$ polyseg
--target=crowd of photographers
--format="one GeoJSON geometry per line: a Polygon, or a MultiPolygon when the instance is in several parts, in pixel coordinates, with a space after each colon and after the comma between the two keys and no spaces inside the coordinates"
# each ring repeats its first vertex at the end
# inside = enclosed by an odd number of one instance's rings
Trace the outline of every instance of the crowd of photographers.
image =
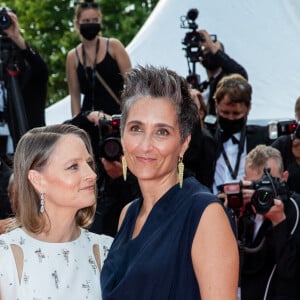
{"type": "MultiPolygon", "coordinates": [[[[189,148],[184,155],[185,176],[194,176],[222,199],[232,217],[240,252],[240,273],[239,298],[243,300],[250,299],[300,299],[300,287],[297,281],[300,276],[300,227],[299,223],[300,191],[300,125],[298,125],[300,108],[300,97],[295,104],[296,122],[284,124],[284,128],[278,131],[279,124],[275,124],[275,135],[270,135],[270,126],[247,125],[247,118],[251,109],[252,97],[252,88],[245,68],[224,52],[224,45],[204,29],[197,30],[194,21],[197,16],[193,15],[190,25],[193,30],[186,38],[187,53],[194,63],[201,64],[207,72],[207,80],[191,87],[191,94],[199,109],[199,124],[194,128],[189,148]],[[197,60],[194,52],[190,52],[192,38],[191,34],[197,36],[197,60]]],[[[119,118],[100,111],[83,111],[68,122],[85,129],[90,134],[96,156],[101,157],[100,174],[105,172],[107,179],[105,185],[99,184],[99,193],[102,197],[99,201],[95,221],[90,230],[114,236],[117,231],[118,218],[122,208],[140,194],[137,182],[134,176],[129,173],[127,181],[123,180],[120,160],[122,153],[122,147],[120,143],[119,118]]],[[[9,14],[11,24],[3,30],[8,38],[19,48],[23,59],[30,67],[21,91],[24,99],[25,115],[29,121],[28,128],[44,125],[44,110],[48,73],[46,65],[38,53],[25,42],[20,33],[17,17],[13,14],[9,14]],[[36,76],[36,67],[43,76],[36,76]]],[[[11,173],[1,159],[2,175],[6,174],[0,188],[7,184],[11,173]]],[[[7,217],[1,201],[1,218],[7,217]]],[[[1,195],[4,200],[5,190],[1,190],[1,195]]]]}

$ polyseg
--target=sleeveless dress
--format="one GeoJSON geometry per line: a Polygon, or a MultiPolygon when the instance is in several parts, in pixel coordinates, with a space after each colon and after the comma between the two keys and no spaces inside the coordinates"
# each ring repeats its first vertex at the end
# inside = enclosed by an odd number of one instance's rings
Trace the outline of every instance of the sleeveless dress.
{"type": "MultiPolygon", "coordinates": [[[[80,62],[77,49],[76,47],[75,51],[76,55],[77,67],[77,74],[80,86],[80,92],[84,95],[82,107],[81,111],[97,110],[101,110],[110,115],[115,114],[120,114],[120,106],[116,102],[111,96],[104,86],[98,80],[95,75],[95,70],[91,67],[86,67],[80,62]]],[[[100,63],[96,64],[95,68],[115,94],[119,98],[121,92],[123,88],[124,81],[117,63],[111,56],[109,52],[109,39],[107,39],[107,50],[104,59],[100,63]]]]}
{"type": "Polygon", "coordinates": [[[205,208],[212,202],[221,202],[192,176],[184,180],[182,190],[178,184],[171,188],[153,207],[139,235],[135,239],[131,238],[138,213],[142,204],[142,199],[135,200],[129,207],[120,230],[116,236],[102,270],[101,275],[102,296],[104,300],[123,299],[129,300],[139,299],[148,300],[182,299],[186,300],[200,299],[200,292],[193,268],[191,254],[192,242],[202,214],[205,208]]]}
{"type": "Polygon", "coordinates": [[[90,299],[97,300],[101,299],[101,291],[99,281],[99,270],[94,256],[93,245],[99,245],[101,262],[105,261],[112,239],[108,236],[93,234],[82,228],[80,237],[74,241],[63,243],[49,243],[37,240],[25,233],[20,227],[10,232],[0,236],[0,298],[6,300],[65,300],[69,299],[76,300],[90,299]],[[17,245],[22,249],[23,255],[23,270],[20,284],[11,245],[17,245]]]}

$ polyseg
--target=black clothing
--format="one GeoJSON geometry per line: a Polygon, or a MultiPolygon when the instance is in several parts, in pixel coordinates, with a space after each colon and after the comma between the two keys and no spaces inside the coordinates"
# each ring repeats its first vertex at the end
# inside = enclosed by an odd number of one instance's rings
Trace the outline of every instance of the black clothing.
{"type": "Polygon", "coordinates": [[[184,299],[191,300],[201,299],[198,283],[195,274],[191,253],[193,240],[202,215],[208,205],[215,202],[219,202],[217,198],[208,192],[206,188],[192,177],[185,179],[181,189],[178,184],[170,188],[157,202],[153,207],[145,222],[142,229],[137,237],[132,238],[136,220],[142,205],[143,198],[137,199],[129,206],[120,229],[110,249],[109,253],[101,271],[102,300],[113,299],[163,300],[167,299],[180,300],[184,299]]]}
{"type": "Polygon", "coordinates": [[[213,183],[214,173],[213,166],[215,158],[216,144],[215,140],[205,128],[201,128],[200,124],[197,124],[194,128],[191,135],[191,140],[188,148],[184,155],[183,161],[185,168],[185,172],[184,177],[193,176],[200,182],[209,188],[211,188],[213,183]]]}
{"type": "MultiPolygon", "coordinates": [[[[47,91],[48,75],[48,68],[45,62],[38,53],[38,52],[26,43],[27,48],[23,50],[19,49],[8,37],[7,42],[12,49],[8,57],[4,59],[0,67],[1,80],[3,79],[5,89],[7,93],[2,93],[7,96],[3,99],[5,104],[4,113],[4,122],[8,124],[10,136],[12,137],[14,146],[15,147],[22,134],[35,127],[45,126],[45,107],[47,91]]],[[[1,154],[6,154],[6,149],[7,139],[1,144],[1,154]]]]}
{"type": "MultiPolygon", "coordinates": [[[[185,167],[185,177],[191,176],[195,176],[198,181],[205,185],[211,190],[213,185],[216,163],[221,153],[222,139],[220,130],[218,129],[213,138],[207,130],[201,128],[200,125],[196,125],[192,132],[190,144],[184,156],[183,160],[185,167]]],[[[248,125],[246,128],[246,133],[247,153],[251,151],[257,144],[271,144],[268,135],[268,129],[266,126],[248,125]]]]}
{"type": "Polygon", "coordinates": [[[0,219],[3,219],[11,216],[12,212],[7,188],[8,188],[9,179],[12,173],[12,169],[8,166],[4,160],[5,159],[0,158],[0,219]]]}
{"type": "Polygon", "coordinates": [[[284,165],[284,169],[288,171],[289,173],[287,184],[290,190],[300,193],[300,183],[299,185],[300,177],[300,165],[297,163],[295,158],[292,152],[292,140],[290,135],[284,135],[282,136],[281,136],[273,142],[271,146],[279,150],[281,153],[283,159],[284,165]]]}
{"type": "Polygon", "coordinates": [[[294,193],[289,200],[283,203],[286,216],[285,220],[274,227],[269,219],[265,218],[256,236],[253,241],[253,223],[255,215],[248,210],[238,221],[238,230],[240,244],[245,246],[240,248],[241,261],[240,265],[241,269],[241,300],[265,299],[274,300],[284,299],[293,300],[300,299],[300,287],[299,283],[300,273],[300,233],[299,218],[300,196],[294,193]],[[264,298],[265,293],[268,295],[264,298]]]}
{"type": "Polygon", "coordinates": [[[208,112],[208,114],[211,114],[216,115],[215,108],[215,101],[213,98],[218,83],[224,76],[235,73],[242,75],[245,79],[249,79],[246,71],[243,67],[221,50],[218,50],[213,56],[213,58],[218,66],[222,68],[222,71],[215,77],[210,79],[209,82],[209,96],[207,104],[208,112]]]}
{"type": "MultiPolygon", "coordinates": [[[[246,142],[246,153],[248,153],[259,144],[266,144],[266,145],[270,144],[270,141],[268,135],[268,129],[266,126],[250,125],[246,125],[245,144],[246,142]]],[[[212,177],[211,181],[213,182],[214,180],[214,176],[216,168],[216,164],[218,159],[221,154],[222,148],[223,143],[222,136],[220,129],[218,128],[215,134],[216,147],[215,158],[211,167],[212,171],[209,170],[205,172],[207,172],[212,175],[212,177]]],[[[239,148],[237,146],[237,156],[238,154],[238,150],[239,148]]]]}
{"type": "Polygon", "coordinates": [[[77,48],[76,51],[76,56],[78,63],[77,70],[77,74],[80,86],[80,90],[84,97],[81,111],[101,110],[110,115],[120,113],[120,109],[119,105],[112,97],[103,85],[100,83],[95,74],[95,71],[96,70],[119,99],[121,92],[123,88],[123,78],[120,71],[119,67],[117,63],[111,56],[109,52],[109,38],[107,41],[107,51],[105,56],[103,60],[96,64],[95,70],[93,68],[89,67],[85,67],[80,61],[78,57],[77,48]]]}
{"type": "Polygon", "coordinates": [[[117,232],[120,214],[125,205],[132,201],[141,195],[140,189],[136,177],[128,171],[127,178],[125,182],[122,176],[115,179],[110,178],[100,164],[99,166],[100,172],[98,183],[97,209],[94,222],[89,229],[92,232],[100,234],[105,234],[114,237],[117,232]]]}
{"type": "Polygon", "coordinates": [[[48,73],[48,68],[45,62],[36,50],[29,46],[28,45],[26,50],[21,50],[21,55],[25,64],[20,68],[21,74],[21,91],[25,105],[25,109],[28,121],[29,129],[36,127],[45,126],[45,106],[47,93],[48,73]]]}

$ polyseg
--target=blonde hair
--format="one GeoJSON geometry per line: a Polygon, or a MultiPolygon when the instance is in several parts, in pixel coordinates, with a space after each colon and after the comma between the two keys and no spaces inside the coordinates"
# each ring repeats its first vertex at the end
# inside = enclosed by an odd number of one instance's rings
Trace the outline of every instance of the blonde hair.
{"type": "Polygon", "coordinates": [[[102,13],[99,4],[98,4],[94,2],[81,2],[76,4],[75,12],[73,22],[73,26],[74,24],[75,29],[79,29],[77,27],[77,23],[79,20],[81,16],[82,12],[88,9],[93,9],[99,12],[100,22],[101,26],[102,24],[102,13]]]}
{"type": "Polygon", "coordinates": [[[278,171],[282,174],[284,171],[284,167],[282,158],[281,154],[279,150],[270,146],[262,145],[257,145],[256,147],[249,152],[246,158],[246,160],[245,165],[251,168],[252,169],[260,169],[260,170],[266,167],[267,165],[268,160],[271,159],[275,160],[278,167],[278,171]]]}
{"type": "MultiPolygon", "coordinates": [[[[85,131],[75,126],[62,124],[36,128],[32,129],[22,136],[17,146],[14,157],[14,183],[15,199],[18,205],[16,216],[17,225],[25,227],[29,232],[39,233],[46,229],[46,222],[48,218],[47,213],[40,213],[40,196],[31,183],[28,178],[29,170],[42,170],[48,161],[52,153],[55,146],[60,138],[65,135],[72,134],[78,136],[84,143],[89,154],[93,157],[93,151],[89,137],[85,131]]],[[[78,226],[86,227],[92,223],[95,212],[96,204],[92,206],[80,209],[75,216],[75,221],[78,226]]],[[[95,170],[95,163],[93,167],[95,170]]]]}

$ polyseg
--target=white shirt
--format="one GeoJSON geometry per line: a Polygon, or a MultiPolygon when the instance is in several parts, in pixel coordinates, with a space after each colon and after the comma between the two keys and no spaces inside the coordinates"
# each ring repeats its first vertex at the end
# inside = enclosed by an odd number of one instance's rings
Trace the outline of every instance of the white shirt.
{"type": "MultiPolygon", "coordinates": [[[[214,177],[213,191],[214,195],[219,193],[217,186],[229,181],[236,180],[242,180],[245,173],[245,161],[247,153],[247,146],[245,138],[243,153],[241,154],[238,172],[236,179],[233,179],[229,170],[226,164],[224,157],[221,153],[218,159],[217,159],[214,177]]],[[[223,147],[225,152],[227,156],[233,171],[234,171],[236,163],[238,156],[239,144],[233,144],[231,137],[229,140],[223,143],[223,147]]],[[[241,134],[240,132],[235,134],[234,133],[234,137],[240,141],[241,134]]]]}

